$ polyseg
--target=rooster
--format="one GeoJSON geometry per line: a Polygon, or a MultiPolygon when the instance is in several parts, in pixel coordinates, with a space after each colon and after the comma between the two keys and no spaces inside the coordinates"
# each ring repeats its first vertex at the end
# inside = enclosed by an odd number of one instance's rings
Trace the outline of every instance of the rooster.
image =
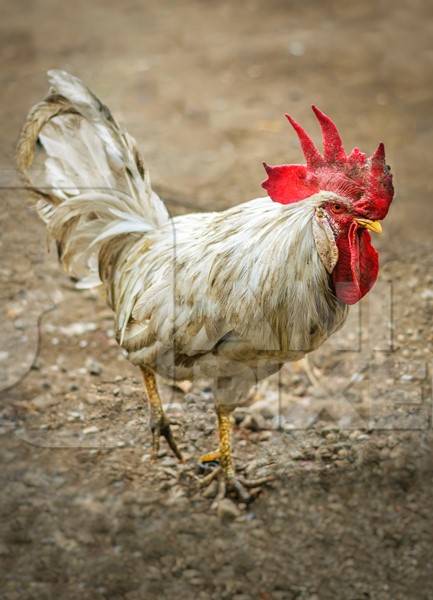
{"type": "Polygon", "coordinates": [[[156,374],[173,381],[204,377],[212,380],[219,431],[219,449],[202,457],[202,462],[218,461],[219,465],[205,480],[218,474],[226,489],[245,500],[249,498],[248,488],[264,482],[237,477],[232,456],[231,413],[257,381],[278,371],[285,362],[298,360],[321,345],[346,319],[348,306],[357,302],[371,289],[378,275],[378,254],[372,245],[369,230],[379,234],[393,197],[392,176],[386,163],[382,142],[370,158],[356,148],[346,155],[338,129],[329,117],[313,106],[323,137],[323,153],[319,152],[306,131],[292,118],[286,115],[300,142],[307,164],[271,166],[263,163],[268,177],[262,184],[268,195],[219,212],[197,213],[171,218],[162,200],[154,192],[134,139],[120,128],[107,107],[77,78],[61,70],[48,72],[51,87],[47,97],[30,111],[17,146],[17,163],[38,198],[36,208],[57,245],[59,258],[68,273],[78,278],[80,287],[102,286],[114,314],[117,342],[127,351],[129,360],[141,369],[148,400],[153,451],[157,456],[162,435],[176,456],[183,459],[163,409],[156,382],[156,374]]]}

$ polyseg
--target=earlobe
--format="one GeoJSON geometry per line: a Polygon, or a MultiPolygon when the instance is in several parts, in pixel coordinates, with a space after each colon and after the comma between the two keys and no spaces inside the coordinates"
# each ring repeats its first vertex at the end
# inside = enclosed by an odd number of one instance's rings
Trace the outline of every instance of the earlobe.
{"type": "Polygon", "coordinates": [[[326,217],[322,211],[316,211],[313,220],[313,235],[317,251],[322,262],[328,273],[332,273],[337,263],[339,254],[338,249],[332,229],[328,222],[326,217]]]}

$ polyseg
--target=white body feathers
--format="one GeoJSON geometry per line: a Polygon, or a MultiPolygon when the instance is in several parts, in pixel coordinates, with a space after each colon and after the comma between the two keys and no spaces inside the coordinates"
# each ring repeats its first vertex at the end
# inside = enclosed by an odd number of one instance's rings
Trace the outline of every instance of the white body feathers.
{"type": "Polygon", "coordinates": [[[348,309],[335,298],[330,286],[329,275],[317,252],[313,228],[314,211],[323,199],[320,194],[294,204],[284,205],[273,202],[266,196],[218,213],[197,213],[170,219],[163,203],[152,190],[133,139],[121,131],[108,110],[79,80],[64,72],[50,72],[51,93],[45,101],[34,107],[23,130],[18,148],[18,164],[39,196],[38,209],[58,247],[61,260],[70,273],[82,277],[81,285],[104,285],[109,303],[114,310],[118,341],[128,352],[132,363],[150,366],[163,376],[180,379],[201,375],[231,377],[252,369],[259,378],[277,370],[286,360],[296,360],[317,347],[344,322],[348,309]]]}

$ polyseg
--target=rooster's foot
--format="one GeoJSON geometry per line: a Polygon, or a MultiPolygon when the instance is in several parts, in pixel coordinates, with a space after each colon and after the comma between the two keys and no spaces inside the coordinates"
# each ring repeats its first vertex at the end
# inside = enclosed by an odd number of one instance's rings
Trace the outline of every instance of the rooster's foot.
{"type": "MultiPolygon", "coordinates": [[[[217,500],[227,496],[234,496],[242,502],[247,503],[252,501],[261,491],[260,487],[268,483],[275,478],[272,476],[268,476],[257,479],[249,479],[236,475],[235,467],[232,456],[231,441],[232,424],[230,414],[233,407],[217,406],[217,410],[219,437],[219,450],[202,456],[200,460],[200,468],[201,472],[210,470],[208,469],[214,467],[216,468],[208,474],[202,479],[200,484],[203,489],[211,484],[217,494],[217,500]],[[214,480],[218,480],[218,485],[215,487],[214,480]],[[251,488],[251,492],[247,491],[251,488]]],[[[209,491],[214,491],[210,489],[206,494],[210,496],[209,491]]]]}
{"type": "Polygon", "coordinates": [[[200,480],[200,486],[202,489],[211,485],[215,480],[218,482],[217,491],[217,500],[221,499],[225,497],[233,497],[242,502],[249,503],[255,499],[262,491],[261,487],[273,481],[274,477],[272,475],[255,479],[248,479],[244,477],[232,475],[232,474],[227,475],[221,466],[217,466],[212,472],[208,474],[200,480]]]}
{"type": "Polygon", "coordinates": [[[163,413],[155,417],[152,414],[150,424],[150,428],[152,436],[152,458],[157,458],[160,448],[160,440],[161,436],[165,438],[170,448],[176,457],[183,463],[183,458],[171,430],[170,423],[165,414],[163,413]]]}

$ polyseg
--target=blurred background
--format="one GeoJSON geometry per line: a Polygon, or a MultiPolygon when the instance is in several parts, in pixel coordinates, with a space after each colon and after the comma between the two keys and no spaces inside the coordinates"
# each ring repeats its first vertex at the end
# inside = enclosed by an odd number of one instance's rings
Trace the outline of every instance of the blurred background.
{"type": "Polygon", "coordinates": [[[50,68],[65,68],[91,85],[138,140],[156,183],[172,187],[205,208],[220,208],[260,194],[261,162],[299,161],[298,145],[283,116],[288,111],[318,137],[310,106],[314,102],[336,119],[348,148],[356,145],[371,152],[380,140],[386,141],[387,155],[396,177],[397,196],[389,226],[403,238],[429,239],[432,223],[429,196],[433,184],[428,180],[431,133],[432,66],[433,62],[431,3],[418,0],[407,2],[299,2],[295,1],[245,2],[91,2],[77,1],[59,10],[57,2],[24,0],[11,5],[4,1],[1,29],[3,119],[1,157],[4,168],[11,164],[16,137],[26,110],[46,91],[45,71],[50,68]]]}
{"type": "Polygon", "coordinates": [[[432,468],[431,321],[433,310],[431,149],[433,140],[433,4],[425,0],[359,2],[278,0],[233,2],[188,0],[167,2],[140,0],[59,3],[51,0],[0,1],[1,107],[0,180],[3,209],[0,214],[0,347],[2,520],[0,542],[4,598],[159,598],[358,599],[432,598],[431,517],[432,468]],[[257,407],[238,415],[237,452],[241,463],[272,462],[281,479],[249,509],[218,510],[195,488],[193,458],[214,446],[213,419],[204,383],[182,391],[166,388],[173,415],[179,418],[190,463],[180,469],[167,454],[159,465],[151,465],[141,381],[116,347],[110,313],[95,292],[78,293],[46,250],[44,231],[14,170],[15,144],[27,110],[47,93],[46,70],[61,67],[84,80],[137,140],[154,185],[174,214],[193,210],[219,210],[262,194],[263,160],[271,164],[301,162],[297,141],[283,114],[289,111],[319,143],[320,137],[310,106],[314,103],[336,120],[347,150],[356,145],[369,154],[384,140],[397,194],[378,241],[382,266],[381,282],[350,323],[342,342],[332,342],[311,357],[314,383],[302,369],[287,369],[278,381],[272,380],[256,392],[257,407]],[[358,323],[366,323],[371,342],[361,348],[343,347],[358,323]],[[365,378],[365,366],[374,354],[374,372],[365,378]],[[392,331],[382,327],[391,320],[392,331]]]}

